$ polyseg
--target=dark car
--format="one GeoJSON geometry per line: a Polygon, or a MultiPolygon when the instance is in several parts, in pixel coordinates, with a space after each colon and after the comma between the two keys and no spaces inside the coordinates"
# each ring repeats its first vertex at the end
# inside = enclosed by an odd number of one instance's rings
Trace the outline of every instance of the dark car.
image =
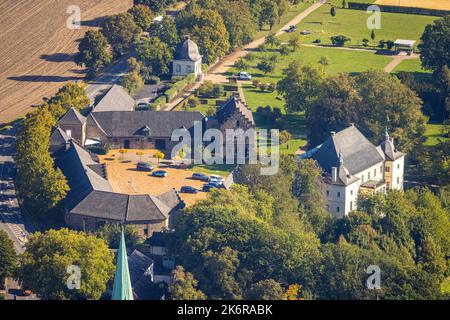
{"type": "Polygon", "coordinates": [[[212,189],[216,189],[221,188],[215,184],[207,184],[203,186],[202,189],[204,192],[208,192],[212,189]]]}
{"type": "Polygon", "coordinates": [[[194,194],[198,193],[198,190],[193,187],[189,186],[182,186],[180,192],[183,193],[190,193],[194,194]]]}
{"type": "Polygon", "coordinates": [[[136,169],[139,171],[152,171],[153,169],[152,165],[146,162],[138,162],[136,169]]]}
{"type": "Polygon", "coordinates": [[[168,171],[163,170],[160,170],[152,172],[152,176],[156,177],[160,177],[162,178],[166,177],[168,173],[166,172],[168,171]]]}
{"type": "Polygon", "coordinates": [[[202,173],[195,173],[192,175],[192,179],[197,180],[203,181],[205,182],[209,182],[209,177],[206,175],[202,173]]]}
{"type": "Polygon", "coordinates": [[[295,25],[291,25],[286,31],[286,32],[291,33],[296,31],[297,27],[295,25]]]}

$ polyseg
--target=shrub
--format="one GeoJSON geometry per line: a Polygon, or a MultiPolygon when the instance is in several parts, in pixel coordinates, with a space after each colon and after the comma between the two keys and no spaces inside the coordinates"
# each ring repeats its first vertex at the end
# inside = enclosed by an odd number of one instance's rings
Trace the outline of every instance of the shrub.
{"type": "Polygon", "coordinates": [[[267,87],[268,86],[264,83],[260,83],[259,85],[259,89],[262,91],[265,91],[267,87]]]}
{"type": "Polygon", "coordinates": [[[321,39],[316,39],[312,42],[315,43],[321,43],[321,39]]]}
{"type": "Polygon", "coordinates": [[[247,68],[248,65],[247,65],[246,61],[242,58],[241,58],[234,63],[234,67],[238,68],[239,69],[243,69],[247,68]]]}
{"type": "Polygon", "coordinates": [[[351,40],[351,39],[343,35],[338,35],[330,38],[333,45],[338,46],[344,46],[346,41],[347,42],[351,40]]]}
{"type": "Polygon", "coordinates": [[[382,40],[380,40],[379,43],[378,47],[381,49],[383,49],[385,47],[386,43],[386,41],[382,40]]]}
{"type": "Polygon", "coordinates": [[[247,54],[244,58],[246,60],[250,62],[254,61],[256,57],[255,58],[255,54],[251,53],[247,54]]]}
{"type": "Polygon", "coordinates": [[[279,51],[281,55],[286,56],[290,54],[291,52],[291,50],[289,46],[287,45],[282,45],[279,50],[279,51]]]}
{"type": "Polygon", "coordinates": [[[274,83],[269,83],[267,86],[267,90],[270,92],[274,92],[276,89],[276,84],[274,83]]]}
{"type": "Polygon", "coordinates": [[[392,49],[394,46],[394,42],[390,40],[389,39],[386,43],[387,48],[388,50],[392,50],[392,49]]]}
{"type": "Polygon", "coordinates": [[[196,108],[200,103],[199,99],[195,96],[192,96],[188,98],[187,103],[191,108],[196,108]]]}
{"type": "Polygon", "coordinates": [[[260,81],[258,80],[253,80],[252,83],[253,87],[258,88],[256,87],[260,87],[259,86],[260,81]]]}
{"type": "Polygon", "coordinates": [[[160,78],[156,76],[151,76],[147,78],[146,81],[147,84],[153,84],[151,85],[159,84],[160,82],[160,78]]]}
{"type": "Polygon", "coordinates": [[[362,42],[364,47],[367,47],[368,46],[369,40],[365,38],[362,40],[362,42]]]}
{"type": "Polygon", "coordinates": [[[284,144],[289,142],[291,138],[291,134],[287,131],[286,130],[282,130],[279,134],[279,140],[280,144],[284,144]]]}

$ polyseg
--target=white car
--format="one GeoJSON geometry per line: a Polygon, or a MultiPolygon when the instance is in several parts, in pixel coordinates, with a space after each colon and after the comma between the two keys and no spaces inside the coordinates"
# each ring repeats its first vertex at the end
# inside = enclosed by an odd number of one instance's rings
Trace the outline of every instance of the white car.
{"type": "Polygon", "coordinates": [[[245,72],[239,72],[237,75],[237,79],[240,80],[251,80],[252,76],[249,73],[245,72]]]}
{"type": "Polygon", "coordinates": [[[218,185],[222,185],[224,181],[224,180],[221,176],[215,175],[211,175],[210,178],[210,183],[213,183],[218,185]]]}

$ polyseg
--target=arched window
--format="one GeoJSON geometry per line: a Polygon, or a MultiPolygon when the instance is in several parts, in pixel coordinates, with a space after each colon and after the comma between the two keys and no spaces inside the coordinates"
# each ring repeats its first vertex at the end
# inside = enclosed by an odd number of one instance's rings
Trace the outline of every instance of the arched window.
{"type": "Polygon", "coordinates": [[[181,72],[181,64],[177,64],[176,67],[176,72],[179,73],[181,72]]]}

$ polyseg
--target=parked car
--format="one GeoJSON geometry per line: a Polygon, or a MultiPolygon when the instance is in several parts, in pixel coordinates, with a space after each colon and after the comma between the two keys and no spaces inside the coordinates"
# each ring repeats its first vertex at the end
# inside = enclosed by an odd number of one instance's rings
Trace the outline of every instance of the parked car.
{"type": "Polygon", "coordinates": [[[202,189],[204,192],[208,192],[212,189],[217,189],[220,187],[215,184],[209,183],[205,185],[202,188],[202,189]]]}
{"type": "Polygon", "coordinates": [[[144,102],[141,102],[137,104],[137,107],[140,108],[144,108],[148,106],[148,104],[144,102]]]}
{"type": "Polygon", "coordinates": [[[224,181],[224,180],[221,176],[217,175],[210,175],[210,183],[214,183],[220,185],[222,185],[224,181]]]}
{"type": "Polygon", "coordinates": [[[291,33],[296,31],[297,29],[298,28],[294,25],[291,25],[286,31],[286,32],[291,33]]]}
{"type": "Polygon", "coordinates": [[[160,177],[163,178],[167,176],[168,175],[167,171],[163,170],[160,170],[152,172],[152,176],[156,177],[160,177]]]}
{"type": "Polygon", "coordinates": [[[23,290],[22,291],[22,296],[28,296],[32,295],[32,291],[27,289],[23,290]]]}
{"type": "Polygon", "coordinates": [[[136,168],[139,171],[152,171],[153,169],[152,165],[150,163],[146,162],[138,162],[136,168]]]}
{"type": "Polygon", "coordinates": [[[193,173],[192,178],[192,179],[197,180],[203,181],[205,182],[209,182],[209,177],[206,175],[202,173],[193,173]]]}
{"type": "Polygon", "coordinates": [[[236,77],[237,77],[238,80],[251,80],[252,78],[252,77],[249,73],[241,71],[241,72],[238,73],[236,77]]]}
{"type": "Polygon", "coordinates": [[[198,190],[196,188],[189,186],[182,186],[180,190],[181,193],[189,193],[194,194],[198,193],[198,190]]]}

